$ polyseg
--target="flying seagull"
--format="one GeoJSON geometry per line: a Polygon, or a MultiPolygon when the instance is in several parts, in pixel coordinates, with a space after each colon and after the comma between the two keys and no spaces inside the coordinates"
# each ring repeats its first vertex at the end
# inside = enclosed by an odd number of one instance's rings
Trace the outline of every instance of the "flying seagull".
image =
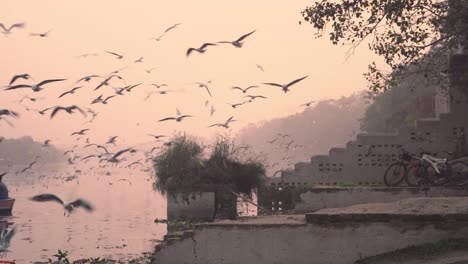
{"type": "Polygon", "coordinates": [[[13,77],[10,82],[9,84],[10,86],[18,79],[23,79],[27,80],[31,78],[32,77],[28,74],[21,74],[17,75],[13,76],[13,77]]]}
{"type": "Polygon", "coordinates": [[[103,104],[107,104],[107,101],[116,96],[117,95],[113,95],[109,96],[100,102],[103,104]]]}
{"type": "Polygon", "coordinates": [[[148,74],[152,74],[150,73],[155,69],[157,68],[153,68],[146,70],[145,68],[145,70],[148,74]]]}
{"type": "Polygon", "coordinates": [[[58,98],[60,98],[68,94],[74,94],[75,91],[83,87],[81,86],[77,86],[79,87],[75,87],[70,90],[65,92],[61,94],[58,98]]]}
{"type": "Polygon", "coordinates": [[[4,226],[1,231],[0,236],[0,252],[6,252],[10,246],[11,241],[12,237],[16,234],[16,226],[9,230],[7,230],[6,226],[4,226]]]}
{"type": "Polygon", "coordinates": [[[246,93],[249,89],[258,88],[258,86],[250,86],[244,89],[240,87],[236,86],[231,88],[234,90],[239,90],[243,92],[244,93],[246,93]]]}
{"type": "Polygon", "coordinates": [[[306,103],[301,105],[301,106],[305,106],[308,107],[313,103],[316,101],[310,101],[306,103]]]}
{"type": "Polygon", "coordinates": [[[255,99],[258,98],[267,99],[267,97],[259,95],[248,95],[244,97],[248,97],[250,98],[249,102],[251,102],[255,99]]]}
{"type": "Polygon", "coordinates": [[[200,53],[204,53],[206,52],[206,48],[209,46],[217,46],[217,44],[209,43],[205,43],[198,48],[189,48],[186,53],[186,56],[189,56],[190,55],[192,51],[196,51],[200,53]]]}
{"type": "Polygon", "coordinates": [[[47,35],[52,31],[50,30],[44,33],[31,33],[30,36],[45,37],[49,36],[47,35]]]}
{"type": "Polygon", "coordinates": [[[17,23],[13,24],[8,28],[2,23],[0,23],[0,28],[4,30],[3,31],[2,33],[6,35],[10,34],[12,29],[15,28],[24,28],[25,24],[23,23],[17,23]]]}
{"type": "Polygon", "coordinates": [[[103,99],[102,98],[103,95],[102,94],[100,95],[91,102],[91,104],[94,104],[102,102],[103,99]]]}
{"type": "Polygon", "coordinates": [[[308,75],[301,78],[295,80],[289,83],[284,85],[275,83],[264,83],[264,84],[272,86],[280,87],[286,94],[289,90],[290,92],[289,87],[299,82],[308,77],[308,75]]]}
{"type": "Polygon", "coordinates": [[[109,137],[108,141],[104,143],[107,144],[113,144],[115,147],[115,142],[117,137],[118,139],[118,136],[111,136],[113,137],[109,137]]]}
{"type": "Polygon", "coordinates": [[[160,87],[167,86],[167,84],[157,84],[153,83],[150,85],[152,85],[159,89],[160,87]]]}
{"type": "Polygon", "coordinates": [[[5,109],[0,109],[0,117],[4,115],[6,115],[11,116],[16,118],[20,116],[19,115],[17,112],[11,110],[5,109]]]}
{"type": "Polygon", "coordinates": [[[85,135],[85,132],[91,129],[82,129],[82,130],[75,132],[72,133],[71,136],[76,135],[85,135]]]}
{"type": "Polygon", "coordinates": [[[73,105],[68,107],[58,106],[54,107],[54,108],[50,116],[50,120],[51,119],[61,110],[65,111],[69,114],[75,113],[74,112],[74,110],[77,110],[86,117],[86,114],[82,109],[75,105],[73,105]]]}
{"type": "Polygon", "coordinates": [[[232,108],[235,108],[244,104],[251,101],[248,101],[250,100],[240,103],[233,104],[227,103],[230,105],[231,105],[232,108]]]}
{"type": "Polygon", "coordinates": [[[71,216],[70,215],[75,208],[81,207],[89,212],[93,212],[94,208],[90,203],[82,199],[78,199],[72,202],[65,204],[60,198],[53,194],[41,194],[32,197],[31,200],[37,202],[41,202],[54,201],[59,203],[63,206],[65,210],[64,214],[65,216],[68,211],[68,216],[71,216]]]}
{"type": "Polygon", "coordinates": [[[95,147],[100,148],[104,150],[108,155],[109,152],[108,151],[104,146],[96,144],[89,144],[85,146],[82,148],[86,148],[90,146],[97,146],[95,147]]]}
{"type": "Polygon", "coordinates": [[[243,42],[242,41],[249,36],[253,34],[256,30],[253,31],[242,36],[236,40],[232,41],[221,41],[217,43],[227,43],[231,44],[237,48],[241,48],[243,46],[243,42]]]}
{"type": "Polygon", "coordinates": [[[119,160],[116,158],[123,154],[127,152],[130,152],[130,154],[133,150],[133,152],[135,151],[131,148],[127,148],[127,149],[122,150],[113,155],[111,158],[107,159],[107,162],[116,163],[120,162],[123,159],[119,160]]]}
{"type": "Polygon", "coordinates": [[[142,63],[143,62],[143,58],[145,57],[142,57],[138,58],[138,59],[133,62],[135,63],[142,63]]]}
{"type": "Polygon", "coordinates": [[[238,120],[233,120],[233,116],[232,116],[224,123],[220,123],[214,124],[208,127],[212,127],[217,126],[227,128],[225,129],[229,128],[229,123],[236,121],[238,120]]]}
{"type": "Polygon", "coordinates": [[[166,29],[164,32],[165,33],[169,32],[170,30],[174,29],[182,23],[177,23],[173,25],[166,29]]]}
{"type": "Polygon", "coordinates": [[[82,81],[89,82],[92,78],[101,77],[98,75],[90,75],[86,76],[78,80],[76,83],[78,83],[82,81]]]}
{"type": "Polygon", "coordinates": [[[122,59],[123,57],[124,56],[117,53],[108,51],[105,51],[108,53],[112,55],[116,56],[117,59],[122,59]]]}
{"type": "Polygon", "coordinates": [[[149,136],[153,137],[157,140],[163,137],[168,137],[164,135],[160,135],[146,134],[149,136]]]}
{"type": "Polygon", "coordinates": [[[122,80],[124,79],[120,76],[115,74],[112,74],[99,84],[94,90],[96,90],[102,87],[102,86],[106,86],[109,85],[109,81],[113,78],[115,77],[121,80],[122,80]]]}
{"type": "Polygon", "coordinates": [[[67,79],[48,79],[50,80],[45,80],[35,85],[26,85],[26,84],[11,86],[8,87],[4,90],[11,90],[21,88],[31,88],[34,92],[38,92],[42,90],[44,88],[40,87],[42,86],[49,83],[63,81],[67,79]]]}
{"type": "Polygon", "coordinates": [[[203,83],[197,82],[195,83],[199,85],[199,88],[205,88],[210,97],[212,97],[211,93],[207,85],[203,83]]]}
{"type": "Polygon", "coordinates": [[[189,117],[193,117],[190,115],[180,115],[182,116],[174,117],[169,117],[161,119],[157,122],[160,122],[170,120],[175,120],[177,122],[181,122],[184,118],[189,117]]]}
{"type": "Polygon", "coordinates": [[[261,65],[257,64],[256,67],[263,72],[264,72],[264,69],[261,65]]]}

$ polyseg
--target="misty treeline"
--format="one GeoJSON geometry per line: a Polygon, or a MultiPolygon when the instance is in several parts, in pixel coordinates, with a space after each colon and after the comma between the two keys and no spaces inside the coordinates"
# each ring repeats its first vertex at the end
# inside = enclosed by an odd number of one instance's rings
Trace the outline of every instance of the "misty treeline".
{"type": "Polygon", "coordinates": [[[269,165],[267,171],[269,175],[280,169],[291,168],[297,162],[310,160],[311,156],[327,154],[331,147],[344,147],[348,141],[355,140],[355,136],[361,132],[395,132],[406,126],[414,126],[416,119],[437,117],[437,113],[448,112],[449,99],[447,69],[447,53],[443,52],[431,57],[422,64],[408,66],[404,71],[399,73],[400,80],[388,91],[363,91],[332,100],[322,100],[299,113],[285,117],[273,119],[260,124],[250,124],[239,132],[239,138],[242,143],[250,145],[256,150],[265,155],[269,165]],[[293,140],[295,142],[286,147],[293,140]],[[280,136],[288,133],[289,136],[280,136]]]}
{"type": "Polygon", "coordinates": [[[59,149],[58,149],[52,145],[47,146],[43,146],[43,143],[38,142],[34,141],[31,137],[27,136],[21,138],[9,139],[4,139],[0,144],[0,165],[7,165],[28,164],[35,160],[39,156],[38,163],[54,163],[61,162],[65,161],[62,154],[59,149]]]}

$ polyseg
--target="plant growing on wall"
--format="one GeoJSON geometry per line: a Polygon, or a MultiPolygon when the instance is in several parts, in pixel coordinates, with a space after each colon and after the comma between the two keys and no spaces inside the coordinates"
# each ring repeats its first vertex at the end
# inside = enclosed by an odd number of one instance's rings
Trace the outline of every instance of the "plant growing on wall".
{"type": "Polygon", "coordinates": [[[154,159],[155,174],[156,180],[153,187],[162,193],[180,197],[188,202],[189,198],[204,191],[215,191],[215,216],[223,218],[236,218],[236,193],[251,194],[252,191],[261,186],[265,170],[263,163],[254,153],[250,152],[248,147],[239,145],[228,137],[218,137],[211,148],[202,147],[195,138],[182,134],[174,137],[170,144],[154,159]]]}

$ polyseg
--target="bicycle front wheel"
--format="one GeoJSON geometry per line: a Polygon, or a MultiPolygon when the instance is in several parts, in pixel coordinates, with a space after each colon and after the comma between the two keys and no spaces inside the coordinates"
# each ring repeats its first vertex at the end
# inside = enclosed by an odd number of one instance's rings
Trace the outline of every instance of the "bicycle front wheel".
{"type": "Polygon", "coordinates": [[[428,172],[426,167],[422,165],[416,165],[418,166],[413,166],[409,168],[406,175],[405,180],[408,186],[415,187],[421,186],[427,184],[428,184],[428,172]]]}
{"type": "Polygon", "coordinates": [[[391,164],[386,170],[384,174],[384,181],[385,185],[390,186],[397,186],[402,182],[405,177],[407,169],[407,165],[402,162],[396,162],[392,164],[391,164]]]}

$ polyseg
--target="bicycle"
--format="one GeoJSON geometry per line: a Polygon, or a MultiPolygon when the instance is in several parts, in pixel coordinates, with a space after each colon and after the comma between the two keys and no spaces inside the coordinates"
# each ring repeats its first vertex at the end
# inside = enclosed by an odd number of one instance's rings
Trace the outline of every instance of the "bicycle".
{"type": "Polygon", "coordinates": [[[411,164],[412,156],[409,152],[402,148],[401,153],[399,157],[399,160],[391,164],[387,168],[384,173],[384,181],[385,185],[394,187],[399,185],[405,178],[408,170],[408,165],[411,164]]]}
{"type": "MultiPolygon", "coordinates": [[[[466,171],[468,170],[468,164],[465,162],[457,160],[449,160],[446,158],[438,158],[430,155],[426,152],[422,151],[418,156],[410,155],[412,161],[416,161],[416,163],[410,161],[410,166],[406,169],[405,181],[408,186],[418,187],[419,186],[438,186],[450,184],[455,185],[463,185],[468,184],[468,180],[466,171]]],[[[453,156],[453,153],[452,153],[445,151],[443,152],[453,156]]]]}

